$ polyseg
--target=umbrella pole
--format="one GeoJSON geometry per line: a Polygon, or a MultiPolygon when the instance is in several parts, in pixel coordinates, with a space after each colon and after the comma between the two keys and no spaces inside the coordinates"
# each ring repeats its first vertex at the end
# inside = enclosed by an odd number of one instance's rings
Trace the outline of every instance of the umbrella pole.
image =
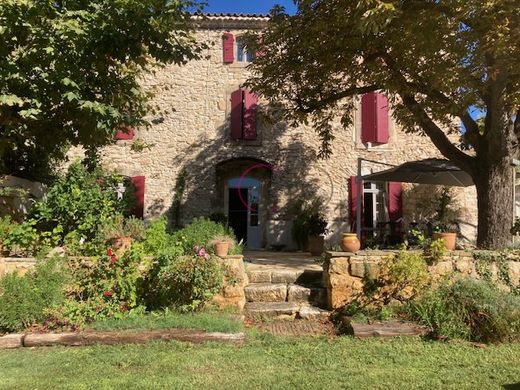
{"type": "Polygon", "coordinates": [[[356,200],[356,233],[359,240],[361,241],[362,237],[361,236],[361,223],[362,209],[361,211],[362,205],[362,195],[363,197],[362,190],[363,192],[362,183],[362,158],[358,158],[357,174],[356,181],[356,195],[357,193],[356,200]]]}

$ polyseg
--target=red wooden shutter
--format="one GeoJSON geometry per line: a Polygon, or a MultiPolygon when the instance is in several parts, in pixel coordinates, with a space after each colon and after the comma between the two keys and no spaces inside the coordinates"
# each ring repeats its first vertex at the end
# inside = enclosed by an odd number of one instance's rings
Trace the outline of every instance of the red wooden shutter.
{"type": "Polygon", "coordinates": [[[243,130],[243,139],[248,140],[256,140],[257,136],[257,126],[256,122],[257,106],[257,98],[255,94],[248,90],[244,91],[243,130]]]}
{"type": "Polygon", "coordinates": [[[361,103],[362,109],[362,130],[361,139],[363,143],[387,144],[389,139],[389,135],[388,100],[385,95],[374,92],[363,95],[361,103]]]}
{"type": "Polygon", "coordinates": [[[402,183],[398,182],[388,182],[388,188],[389,200],[388,209],[389,217],[390,221],[396,221],[403,216],[402,199],[402,183]]]}
{"type": "Polygon", "coordinates": [[[244,92],[241,88],[231,94],[231,138],[237,140],[243,138],[242,129],[243,131],[243,119],[244,103],[243,105],[244,97],[244,92]]]}
{"type": "Polygon", "coordinates": [[[134,188],[135,202],[134,208],[131,212],[133,215],[139,218],[143,218],[144,214],[144,208],[145,186],[145,176],[137,176],[131,178],[131,182],[134,188]]]}
{"type": "Polygon", "coordinates": [[[116,132],[115,139],[118,140],[133,140],[134,138],[134,128],[132,127],[126,127],[125,129],[121,128],[116,132]]]}
{"type": "Polygon", "coordinates": [[[234,61],[234,35],[230,33],[225,33],[223,36],[223,62],[226,64],[233,63],[234,61]]]}
{"type": "MultiPolygon", "coordinates": [[[[357,176],[352,176],[349,181],[349,197],[350,209],[351,227],[351,231],[356,231],[357,207],[357,197],[361,195],[361,200],[363,205],[363,182],[361,182],[361,186],[362,190],[361,194],[358,195],[357,180],[357,176]]],[[[362,210],[362,220],[363,218],[363,207],[362,210]]]]}

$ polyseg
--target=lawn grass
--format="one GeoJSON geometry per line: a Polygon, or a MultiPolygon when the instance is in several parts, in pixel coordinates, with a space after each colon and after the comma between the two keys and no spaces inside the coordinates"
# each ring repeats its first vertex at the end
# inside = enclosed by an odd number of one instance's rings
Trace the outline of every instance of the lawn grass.
{"type": "Polygon", "coordinates": [[[243,331],[243,322],[230,312],[214,311],[206,311],[194,313],[182,313],[167,310],[163,312],[154,312],[146,314],[129,315],[123,318],[113,318],[94,322],[88,326],[88,329],[103,331],[132,331],[147,330],[170,329],[190,329],[201,330],[209,332],[235,333],[243,331]]]}
{"type": "Polygon", "coordinates": [[[106,389],[201,388],[232,389],[236,388],[311,389],[471,389],[497,389],[520,382],[520,344],[490,346],[482,349],[463,343],[457,344],[423,341],[419,339],[361,340],[345,337],[332,340],[325,338],[284,338],[251,333],[247,342],[241,346],[214,343],[196,346],[177,342],[148,344],[135,346],[102,346],[79,348],[24,349],[0,352],[0,389],[106,389]]]}

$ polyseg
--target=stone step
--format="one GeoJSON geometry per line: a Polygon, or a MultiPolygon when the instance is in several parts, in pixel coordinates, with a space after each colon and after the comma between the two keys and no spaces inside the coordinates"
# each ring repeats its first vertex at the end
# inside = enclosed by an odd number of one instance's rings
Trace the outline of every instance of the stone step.
{"type": "Polygon", "coordinates": [[[245,305],[244,311],[247,318],[278,318],[282,317],[286,319],[300,319],[305,320],[320,321],[329,320],[331,312],[306,304],[291,302],[250,302],[245,305]]]}
{"type": "Polygon", "coordinates": [[[251,284],[245,287],[245,296],[247,302],[285,302],[287,299],[287,285],[285,284],[257,283],[255,284],[251,284]]]}
{"type": "Polygon", "coordinates": [[[264,283],[307,284],[312,284],[321,285],[322,279],[322,271],[314,270],[303,270],[283,269],[267,268],[265,269],[259,269],[247,270],[250,283],[264,283]]]}
{"type": "Polygon", "coordinates": [[[297,285],[292,284],[288,286],[287,302],[309,303],[318,306],[326,306],[326,289],[319,287],[308,287],[297,285]]]}

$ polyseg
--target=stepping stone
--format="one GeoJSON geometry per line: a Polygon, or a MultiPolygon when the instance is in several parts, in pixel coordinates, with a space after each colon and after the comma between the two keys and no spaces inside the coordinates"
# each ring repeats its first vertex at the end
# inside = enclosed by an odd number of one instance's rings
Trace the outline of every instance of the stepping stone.
{"type": "Polygon", "coordinates": [[[285,302],[273,302],[265,303],[255,302],[253,303],[246,303],[245,310],[246,316],[253,317],[268,317],[291,316],[296,316],[301,306],[295,303],[285,302]]]}
{"type": "Polygon", "coordinates": [[[307,285],[311,284],[321,286],[322,284],[323,273],[322,271],[312,270],[304,270],[304,271],[300,273],[300,274],[294,283],[300,284],[307,285]]]}
{"type": "Polygon", "coordinates": [[[417,324],[402,322],[377,322],[379,323],[367,324],[351,323],[351,334],[356,337],[388,337],[419,336],[424,335],[428,332],[425,328],[415,325],[417,324]]]}
{"type": "Polygon", "coordinates": [[[288,285],[288,296],[287,298],[288,302],[303,302],[312,303],[317,305],[321,305],[325,303],[326,299],[326,290],[322,288],[312,287],[306,287],[298,285],[288,285]]]}
{"type": "Polygon", "coordinates": [[[271,283],[271,271],[262,271],[257,270],[253,271],[249,271],[247,272],[249,280],[249,283],[271,283]]]}
{"type": "Polygon", "coordinates": [[[308,305],[310,306],[302,306],[299,311],[298,317],[305,320],[318,321],[325,321],[330,319],[331,312],[320,308],[308,305]]]}
{"type": "Polygon", "coordinates": [[[271,282],[274,283],[281,283],[290,284],[295,282],[298,278],[302,272],[303,271],[293,270],[286,270],[280,269],[282,270],[272,270],[271,277],[271,282]]]}
{"type": "Polygon", "coordinates": [[[330,323],[326,324],[310,321],[284,321],[282,322],[276,322],[260,327],[273,334],[284,336],[314,336],[327,334],[330,335],[334,333],[334,328],[330,323]]]}
{"type": "Polygon", "coordinates": [[[275,284],[261,283],[259,284],[251,284],[245,287],[245,297],[248,302],[285,302],[287,297],[287,284],[275,284]]]}
{"type": "Polygon", "coordinates": [[[6,334],[8,335],[1,336],[0,339],[0,349],[10,349],[19,348],[23,346],[23,340],[25,336],[24,334],[6,334]]]}

